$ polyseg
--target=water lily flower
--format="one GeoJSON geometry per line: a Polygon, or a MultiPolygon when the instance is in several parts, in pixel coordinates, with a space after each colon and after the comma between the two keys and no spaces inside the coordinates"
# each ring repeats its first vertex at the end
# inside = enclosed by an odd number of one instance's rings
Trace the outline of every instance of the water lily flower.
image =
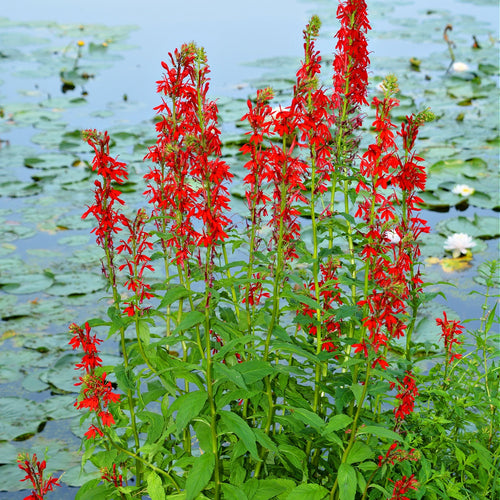
{"type": "Polygon", "coordinates": [[[463,72],[470,71],[470,66],[465,63],[457,61],[452,64],[451,69],[454,72],[463,72]]]}
{"type": "Polygon", "coordinates": [[[458,184],[453,187],[452,191],[454,194],[458,194],[465,197],[469,196],[475,192],[475,189],[465,184],[458,184]]]}
{"type": "Polygon", "coordinates": [[[389,230],[384,233],[384,238],[389,241],[390,244],[397,244],[401,241],[401,237],[400,236],[397,232],[390,230],[389,230]]]}
{"type": "Polygon", "coordinates": [[[471,236],[467,234],[463,233],[454,233],[446,239],[444,246],[444,250],[453,252],[452,253],[454,259],[462,255],[466,255],[468,250],[476,245],[471,236]]]}

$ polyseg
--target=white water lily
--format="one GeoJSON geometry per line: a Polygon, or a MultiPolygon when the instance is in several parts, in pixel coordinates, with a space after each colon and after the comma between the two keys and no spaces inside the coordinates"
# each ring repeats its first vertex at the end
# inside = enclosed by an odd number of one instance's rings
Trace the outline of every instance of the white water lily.
{"type": "Polygon", "coordinates": [[[458,194],[465,197],[465,196],[469,196],[475,192],[475,189],[465,184],[458,184],[453,187],[452,191],[454,194],[458,194]]]}
{"type": "Polygon", "coordinates": [[[453,72],[457,72],[458,73],[463,72],[470,71],[470,67],[466,63],[457,61],[452,64],[451,69],[453,72]]]}
{"type": "Polygon", "coordinates": [[[446,239],[444,246],[445,251],[451,251],[454,258],[456,258],[462,255],[466,255],[468,250],[476,245],[471,236],[465,233],[454,233],[446,239]]]}
{"type": "Polygon", "coordinates": [[[390,230],[389,230],[384,233],[384,237],[387,241],[388,239],[390,244],[396,244],[400,242],[401,240],[401,238],[397,232],[390,230]]]}

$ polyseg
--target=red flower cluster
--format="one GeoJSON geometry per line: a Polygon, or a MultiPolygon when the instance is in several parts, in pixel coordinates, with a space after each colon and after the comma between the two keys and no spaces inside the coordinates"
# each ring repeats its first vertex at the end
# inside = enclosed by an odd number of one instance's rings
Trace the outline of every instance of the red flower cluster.
{"type": "Polygon", "coordinates": [[[125,222],[126,218],[114,208],[115,201],[123,206],[124,202],[120,197],[121,192],[113,187],[113,183],[122,184],[129,177],[125,168],[126,164],[118,161],[109,155],[109,144],[110,138],[106,131],[102,135],[95,130],[85,130],[83,133],[84,140],[94,149],[95,155],[92,162],[92,169],[97,171],[102,180],[97,179],[94,181],[95,187],[95,204],[89,207],[87,211],[81,217],[86,218],[89,214],[93,214],[99,225],[92,230],[97,236],[97,242],[103,249],[112,251],[114,247],[113,244],[113,235],[122,229],[117,225],[125,222]]]}
{"type": "Polygon", "coordinates": [[[333,112],[334,106],[332,100],[325,91],[324,87],[320,86],[318,76],[321,71],[321,57],[319,51],[315,50],[315,42],[318,36],[320,25],[320,19],[314,15],[304,31],[304,60],[296,75],[297,81],[294,90],[294,95],[291,106],[291,110],[298,118],[297,127],[299,135],[298,142],[300,147],[307,150],[311,168],[315,173],[315,182],[313,195],[325,192],[327,188],[325,183],[330,181],[333,170],[337,167],[331,159],[332,153],[332,139],[331,128],[334,122],[333,112]]]}
{"type": "Polygon", "coordinates": [[[19,481],[25,481],[30,480],[34,488],[29,496],[23,500],[43,500],[46,493],[53,490],[53,486],[61,486],[58,478],[52,477],[44,478],[44,471],[46,468],[46,461],[38,461],[35,453],[32,457],[27,453],[18,455],[18,467],[26,473],[25,478],[19,481]]]}
{"type": "Polygon", "coordinates": [[[116,464],[113,464],[113,466],[112,471],[107,468],[105,468],[101,469],[101,478],[106,481],[113,484],[115,487],[119,487],[123,486],[123,478],[121,474],[117,474],[116,468],[116,464]]]}
{"type": "MultiPolygon", "coordinates": [[[[268,212],[266,205],[271,199],[262,187],[267,184],[272,185],[272,204],[269,208],[271,216],[267,223],[272,229],[272,237],[267,250],[276,249],[281,240],[283,258],[284,262],[298,258],[294,245],[300,238],[299,210],[295,206],[296,202],[309,203],[304,194],[305,189],[304,180],[309,174],[309,165],[299,157],[298,150],[307,148],[320,178],[315,191],[324,190],[323,181],[328,180],[332,166],[329,160],[331,153],[330,147],[331,137],[329,127],[332,123],[330,113],[332,104],[322,88],[318,88],[317,75],[320,71],[321,57],[314,47],[320,23],[318,17],[314,17],[304,31],[304,40],[305,58],[298,72],[294,93],[290,106],[272,109],[268,103],[275,97],[270,89],[258,90],[255,106],[248,100],[249,111],[241,120],[248,120],[251,128],[249,141],[239,149],[244,154],[250,154],[251,158],[244,166],[251,172],[243,179],[247,187],[246,198],[250,213],[251,222],[261,227],[263,217],[267,216],[268,212]],[[281,138],[280,144],[270,138],[281,138]]],[[[255,251],[259,242],[257,238],[251,251],[255,251]]]]}
{"type": "MultiPolygon", "coordinates": [[[[322,349],[331,352],[337,350],[336,341],[341,332],[341,326],[340,322],[336,321],[333,312],[342,302],[340,295],[340,290],[336,276],[336,272],[339,266],[330,260],[327,264],[320,264],[320,270],[322,277],[318,282],[319,295],[322,301],[321,322],[322,331],[324,330],[326,334],[322,340],[322,349]]],[[[301,310],[302,315],[315,319],[316,317],[316,310],[308,305],[304,304],[301,310]]],[[[316,336],[317,332],[317,327],[314,323],[308,326],[308,334],[316,336]]],[[[309,287],[311,299],[316,299],[315,290],[315,283],[311,282],[309,287]]]]}
{"type": "Polygon", "coordinates": [[[334,82],[335,94],[339,100],[336,104],[338,108],[345,97],[353,105],[367,104],[366,97],[366,90],[368,83],[368,76],[367,69],[370,62],[368,57],[367,42],[365,34],[371,29],[367,15],[367,6],[365,0],[346,0],[344,3],[340,2],[337,11],[337,17],[342,25],[336,35],[337,42],[335,59],[333,64],[334,70],[334,82]]]}
{"type": "Polygon", "coordinates": [[[245,168],[250,171],[244,179],[244,184],[249,187],[245,190],[245,195],[250,215],[250,221],[253,227],[260,227],[262,224],[262,218],[268,215],[266,205],[272,199],[263,191],[263,185],[272,180],[272,171],[268,168],[267,159],[269,152],[268,146],[264,142],[264,138],[271,134],[271,130],[273,111],[269,103],[274,97],[272,89],[258,89],[255,107],[249,99],[247,105],[249,109],[248,113],[243,116],[240,120],[247,120],[252,130],[246,133],[251,136],[247,143],[240,148],[242,154],[250,154],[251,158],[245,165],[245,168]]]}
{"type": "Polygon", "coordinates": [[[112,392],[112,386],[110,382],[106,380],[106,373],[97,374],[96,369],[102,366],[102,361],[99,357],[97,347],[102,341],[91,334],[91,329],[88,323],[85,323],[85,330],[74,323],[68,327],[73,336],[69,342],[73,349],[82,347],[84,354],[81,363],[76,364],[76,369],[84,370],[84,374],[74,386],[82,385],[82,392],[75,405],[78,409],[87,408],[97,414],[98,418],[98,426],[92,424],[85,434],[88,439],[93,438],[98,434],[103,437],[102,426],[110,426],[115,423],[113,416],[108,409],[109,402],[119,402],[120,395],[112,392]]]}
{"type": "MultiPolygon", "coordinates": [[[[403,335],[406,327],[399,317],[407,310],[405,301],[409,294],[406,282],[406,274],[411,264],[399,250],[399,245],[387,245],[385,228],[388,222],[395,218],[394,207],[397,203],[397,193],[385,195],[380,192],[381,188],[386,188],[390,183],[397,165],[397,159],[394,153],[395,147],[393,125],[390,118],[390,111],[399,104],[397,100],[388,97],[381,101],[375,97],[372,102],[376,108],[376,117],[373,123],[377,136],[376,142],[368,147],[361,160],[360,172],[366,180],[358,182],[357,191],[366,191],[370,193],[358,206],[356,216],[364,219],[368,227],[366,237],[367,241],[361,253],[368,265],[368,277],[373,285],[372,291],[365,299],[358,302],[360,306],[367,306],[368,315],[362,320],[369,333],[370,344],[376,354],[387,342],[387,334],[397,338],[403,335]]],[[[363,349],[367,353],[366,343],[353,345],[356,353],[363,349]]],[[[375,362],[383,368],[387,368],[387,362],[379,357],[375,362]]]]}
{"type": "MultiPolygon", "coordinates": [[[[412,264],[417,261],[420,251],[417,240],[421,233],[430,231],[425,221],[414,215],[421,199],[414,193],[425,186],[425,172],[419,163],[422,159],[416,156],[412,150],[420,127],[431,116],[427,111],[408,117],[397,134],[402,137],[404,154],[400,157],[396,141],[395,126],[391,120],[390,114],[393,108],[399,105],[399,101],[389,96],[397,91],[397,83],[394,77],[388,77],[384,83],[386,95],[383,100],[374,97],[373,104],[376,109],[376,117],[373,124],[377,137],[376,142],[369,146],[361,161],[360,169],[363,179],[359,181],[356,191],[368,193],[364,200],[358,204],[357,217],[361,217],[367,224],[366,243],[361,253],[366,263],[372,290],[358,305],[364,306],[367,313],[362,322],[368,331],[370,345],[376,353],[387,344],[388,338],[399,338],[405,335],[406,325],[404,321],[409,304],[421,290],[420,270],[412,264]]],[[[368,345],[363,341],[354,345],[355,352],[363,351],[368,355],[368,345]]],[[[375,360],[383,369],[389,365],[380,357],[375,360]]]]}
{"type": "Polygon", "coordinates": [[[397,462],[402,462],[407,460],[414,461],[418,460],[418,458],[415,454],[415,449],[411,449],[409,452],[401,449],[397,448],[398,445],[396,441],[389,448],[385,456],[379,455],[378,460],[378,467],[382,467],[384,465],[389,463],[393,465],[397,462]]]}
{"type": "Polygon", "coordinates": [[[441,337],[444,341],[444,344],[446,352],[448,363],[451,363],[454,359],[458,359],[463,358],[461,354],[452,353],[453,345],[455,344],[460,345],[462,342],[457,339],[456,336],[462,334],[464,327],[456,320],[448,320],[447,316],[445,311],[443,311],[443,318],[445,319],[436,318],[437,325],[441,327],[442,331],[441,337]]]}
{"type": "Polygon", "coordinates": [[[158,134],[155,146],[151,147],[145,158],[156,164],[144,177],[149,183],[146,192],[154,206],[153,216],[158,217],[158,227],[165,234],[169,235],[165,245],[176,249],[176,263],[182,264],[191,255],[193,246],[210,246],[227,238],[226,228],[231,221],[223,214],[228,208],[229,195],[224,183],[232,177],[227,164],[220,159],[220,131],[217,125],[217,107],[215,102],[207,100],[209,70],[203,50],[192,43],[183,45],[180,51],[169,54],[170,64],[162,61],[162,67],[167,71],[163,79],[157,82],[157,91],[165,96],[155,109],[161,118],[155,126],[158,134]],[[202,221],[202,230],[195,221],[202,221]]]}
{"type": "Polygon", "coordinates": [[[262,274],[260,272],[252,274],[253,281],[247,285],[247,291],[245,295],[242,299],[242,303],[246,303],[248,295],[248,302],[250,306],[258,305],[263,297],[270,297],[270,293],[264,290],[263,285],[263,279],[262,274]]]}
{"type": "Polygon", "coordinates": [[[416,490],[418,485],[418,483],[413,474],[409,477],[403,476],[402,479],[395,482],[390,479],[389,480],[394,483],[394,487],[391,499],[389,500],[410,500],[409,497],[403,495],[411,489],[416,490]]]}
{"type": "MultiPolygon", "coordinates": [[[[400,402],[397,408],[394,409],[394,413],[397,420],[404,420],[405,416],[413,412],[415,398],[419,393],[417,388],[411,371],[407,371],[402,383],[398,380],[399,385],[396,397],[400,402]]],[[[395,384],[391,384],[391,389],[395,387],[395,384]]]]}
{"type": "Polygon", "coordinates": [[[125,286],[134,293],[134,298],[130,301],[124,303],[128,306],[123,311],[129,316],[134,316],[139,310],[143,300],[151,298],[154,295],[149,291],[151,286],[144,282],[143,275],[145,270],[155,271],[149,263],[151,259],[145,254],[145,250],[152,250],[153,245],[149,240],[150,234],[144,230],[144,226],[147,221],[147,217],[145,211],[140,209],[132,222],[127,220],[125,225],[129,232],[129,236],[127,240],[121,240],[121,244],[116,248],[117,252],[121,254],[126,253],[130,256],[119,268],[120,271],[127,267],[128,277],[125,286]]]}
{"type": "Polygon", "coordinates": [[[362,116],[360,112],[360,106],[367,103],[366,98],[368,82],[368,74],[367,69],[370,62],[368,55],[366,33],[371,29],[367,15],[367,6],[365,0],[346,0],[338,4],[337,15],[341,26],[336,35],[336,51],[333,66],[334,71],[333,82],[334,89],[332,104],[336,110],[334,150],[335,168],[341,172],[345,172],[353,162],[358,150],[359,139],[354,132],[362,125],[362,116]]]}

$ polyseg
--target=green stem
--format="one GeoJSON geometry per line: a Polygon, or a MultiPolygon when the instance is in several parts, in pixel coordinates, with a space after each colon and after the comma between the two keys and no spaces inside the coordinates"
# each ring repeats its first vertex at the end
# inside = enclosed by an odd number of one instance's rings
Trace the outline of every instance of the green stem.
{"type": "MultiPolygon", "coordinates": [[[[353,446],[356,439],[356,435],[358,428],[358,422],[368,390],[370,370],[370,365],[371,364],[367,363],[367,369],[362,392],[353,421],[350,434],[350,439],[346,448],[345,449],[341,459],[341,463],[346,463],[349,453],[353,446]]],[[[332,500],[335,498],[335,494],[338,487],[338,474],[333,486],[330,492],[330,500],[332,500]]]]}
{"type": "MultiPolygon", "coordinates": [[[[116,280],[115,269],[113,264],[113,260],[110,248],[111,248],[111,243],[108,236],[106,234],[105,241],[105,254],[106,256],[109,280],[112,289],[113,297],[113,302],[118,315],[121,315],[120,304],[120,296],[117,289],[116,280]]],[[[135,449],[139,451],[140,444],[135,413],[135,409],[132,390],[128,389],[127,392],[127,401],[130,414],[131,429],[134,437],[135,449]]],[[[122,325],[120,328],[120,342],[124,363],[125,370],[129,367],[128,355],[127,351],[125,335],[125,329],[122,325]]],[[[136,460],[136,479],[139,486],[142,482],[142,466],[140,460],[136,460]]]]}
{"type": "MultiPolygon", "coordinates": [[[[282,182],[280,188],[281,193],[280,215],[278,231],[278,238],[276,252],[276,262],[274,268],[273,299],[273,306],[272,313],[265,341],[263,360],[268,361],[271,339],[275,324],[279,321],[280,311],[279,303],[280,301],[280,293],[284,262],[283,256],[284,252],[283,243],[284,231],[282,214],[285,210],[287,187],[284,181],[287,165],[287,160],[282,164],[282,182]]],[[[274,417],[274,412],[275,408],[270,377],[268,374],[265,379],[266,392],[269,406],[266,418],[266,422],[264,431],[268,436],[270,431],[274,417]]],[[[254,477],[258,479],[263,462],[267,453],[262,447],[259,454],[260,460],[256,465],[254,477]]],[[[286,158],[286,145],[287,135],[285,134],[282,140],[282,148],[286,158]]]]}
{"type": "Polygon", "coordinates": [[[173,477],[166,471],[157,467],[151,463],[140,456],[132,452],[127,449],[122,447],[111,438],[107,432],[106,435],[109,441],[118,451],[123,453],[133,458],[140,463],[145,465],[159,475],[166,477],[172,484],[176,491],[180,493],[181,489],[173,477]]]}

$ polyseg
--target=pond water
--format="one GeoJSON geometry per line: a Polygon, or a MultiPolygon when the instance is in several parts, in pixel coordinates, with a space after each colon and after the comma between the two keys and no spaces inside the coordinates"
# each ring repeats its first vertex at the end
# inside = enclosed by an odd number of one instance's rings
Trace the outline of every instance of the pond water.
{"type": "MultiPolygon", "coordinates": [[[[133,144],[145,142],[151,135],[152,107],[158,104],[154,83],[161,75],[160,61],[181,44],[193,40],[206,48],[212,72],[211,95],[219,99],[225,137],[235,134],[234,121],[244,113],[244,101],[269,81],[281,88],[285,79],[293,79],[302,49],[302,30],[312,14],[319,14],[325,26],[318,45],[327,60],[334,51],[331,35],[336,31],[334,1],[258,0],[244,4],[227,0],[183,2],[144,0],[140,3],[88,0],[82,4],[58,0],[25,1],[21,12],[17,2],[3,3],[0,21],[0,141],[0,242],[0,479],[0,500],[24,498],[14,460],[18,450],[43,452],[47,447],[51,467],[67,471],[65,483],[78,486],[78,434],[72,412],[73,357],[67,355],[67,324],[73,321],[82,322],[91,314],[103,287],[98,274],[100,254],[88,234],[90,225],[79,220],[82,208],[91,201],[91,181],[79,162],[89,160],[88,148],[78,140],[78,130],[85,128],[109,129],[116,133],[116,152],[138,170],[144,150],[134,151],[133,144]],[[77,40],[86,41],[79,64],[93,76],[73,79],[75,88],[61,93],[61,74],[70,81],[72,64],[78,57],[77,40]],[[20,420],[28,440],[15,441],[20,420]],[[56,419],[43,424],[49,415],[56,419]]],[[[477,285],[473,281],[479,262],[498,256],[498,31],[499,9],[496,0],[455,1],[411,0],[394,5],[384,1],[368,1],[373,30],[370,36],[373,82],[391,71],[398,75],[402,92],[402,110],[409,113],[429,103],[441,118],[422,133],[421,146],[430,168],[429,187],[425,194],[431,210],[424,211],[434,231],[423,247],[424,257],[439,259],[425,266],[430,280],[450,282],[448,307],[460,312],[462,319],[479,316],[479,302],[465,295],[477,285]],[[445,236],[458,228],[469,230],[477,243],[471,265],[449,272],[442,248],[445,236]],[[451,22],[456,58],[465,61],[480,77],[480,83],[446,77],[450,57],[441,32],[451,22]],[[450,185],[468,182],[477,190],[467,203],[450,193],[450,185]],[[481,51],[471,51],[472,35],[480,41],[481,51]],[[421,59],[420,71],[410,67],[409,58],[421,59]],[[456,217],[479,217],[466,222],[456,217]]],[[[57,492],[57,498],[74,498],[74,487],[57,492]]],[[[419,332],[432,338],[436,331],[428,325],[419,332]]]]}

